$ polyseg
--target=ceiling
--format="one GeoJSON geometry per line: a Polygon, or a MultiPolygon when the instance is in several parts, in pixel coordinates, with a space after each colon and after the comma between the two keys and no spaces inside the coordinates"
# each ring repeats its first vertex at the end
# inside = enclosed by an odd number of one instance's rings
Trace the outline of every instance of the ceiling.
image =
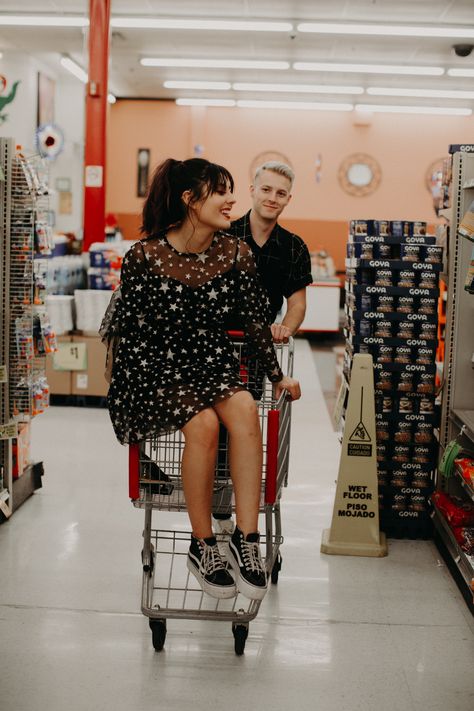
{"type": "MultiPolygon", "coordinates": [[[[416,37],[377,37],[336,34],[306,34],[295,30],[283,33],[263,32],[120,29],[112,29],[111,46],[110,89],[117,97],[156,98],[201,97],[354,102],[354,96],[342,93],[309,95],[302,93],[264,93],[253,91],[237,92],[232,89],[217,92],[183,89],[167,89],[162,86],[165,80],[206,80],[236,82],[252,82],[357,86],[367,89],[375,87],[425,89],[474,90],[474,78],[403,76],[354,73],[277,70],[224,69],[219,67],[219,59],[253,59],[315,62],[414,65],[474,69],[474,52],[464,59],[455,55],[451,45],[463,39],[416,37]],[[205,69],[142,67],[139,60],[144,56],[155,57],[207,58],[216,61],[214,67],[205,69]]],[[[461,26],[474,30],[474,0],[218,0],[173,0],[112,0],[112,16],[135,16],[182,18],[286,20],[295,24],[305,21],[364,23],[428,24],[432,26],[461,26]]],[[[66,53],[83,66],[87,67],[87,31],[80,28],[0,27],[0,50],[4,54],[22,52],[39,57],[57,71],[66,71],[59,66],[59,55],[66,53]]],[[[87,15],[89,0],[21,0],[22,14],[87,15]]],[[[474,108],[474,99],[397,98],[364,94],[356,98],[356,102],[461,107],[474,108]]],[[[19,1],[0,0],[0,14],[18,14],[19,1]]]]}

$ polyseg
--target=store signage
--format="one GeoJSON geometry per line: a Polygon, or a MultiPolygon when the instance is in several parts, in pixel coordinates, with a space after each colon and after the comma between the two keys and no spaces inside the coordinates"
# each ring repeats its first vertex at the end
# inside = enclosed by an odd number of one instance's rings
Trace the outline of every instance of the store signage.
{"type": "Polygon", "coordinates": [[[18,437],[18,423],[14,422],[4,424],[0,424],[0,440],[4,440],[16,438],[18,437]]]}
{"type": "Polygon", "coordinates": [[[474,144],[453,144],[449,145],[449,154],[453,154],[457,152],[463,152],[474,153],[474,144]]]}
{"type": "Polygon", "coordinates": [[[53,366],[54,370],[63,371],[74,371],[87,370],[87,347],[86,343],[58,343],[58,349],[55,353],[53,359],[53,366]]]}
{"type": "Polygon", "coordinates": [[[379,532],[379,508],[376,448],[374,381],[373,357],[368,354],[355,354],[353,360],[341,455],[331,527],[323,532],[321,551],[330,554],[378,557],[387,555],[387,547],[384,535],[379,532]]]}
{"type": "Polygon", "coordinates": [[[85,167],[85,187],[98,188],[103,187],[103,166],[99,165],[90,165],[85,167]]]}

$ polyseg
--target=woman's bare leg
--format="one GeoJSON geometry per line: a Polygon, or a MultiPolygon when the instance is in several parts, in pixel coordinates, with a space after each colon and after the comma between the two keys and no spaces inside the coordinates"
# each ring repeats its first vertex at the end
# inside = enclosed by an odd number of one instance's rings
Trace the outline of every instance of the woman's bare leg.
{"type": "Polygon", "coordinates": [[[261,488],[262,466],[262,440],[260,424],[256,403],[248,391],[239,391],[229,398],[213,406],[229,433],[229,455],[231,475],[235,493],[237,526],[245,535],[258,530],[258,514],[261,488]]]}
{"type": "Polygon", "coordinates": [[[184,492],[188,513],[194,536],[198,538],[206,538],[213,535],[211,525],[211,510],[214,474],[217,448],[219,425],[218,417],[212,408],[208,408],[195,415],[182,429],[185,439],[185,445],[182,456],[181,471],[184,492]]]}

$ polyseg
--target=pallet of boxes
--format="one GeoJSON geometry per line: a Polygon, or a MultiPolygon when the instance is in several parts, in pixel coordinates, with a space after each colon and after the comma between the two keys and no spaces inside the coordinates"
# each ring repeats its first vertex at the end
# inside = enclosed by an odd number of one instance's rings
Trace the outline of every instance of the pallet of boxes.
{"type": "Polygon", "coordinates": [[[368,353],[373,356],[375,393],[378,479],[381,529],[390,537],[426,538],[431,535],[430,506],[429,497],[433,490],[437,456],[435,391],[439,274],[442,268],[442,248],[436,245],[436,238],[426,234],[426,222],[367,220],[351,221],[346,264],[346,350],[344,368],[349,375],[353,353],[368,353]]]}

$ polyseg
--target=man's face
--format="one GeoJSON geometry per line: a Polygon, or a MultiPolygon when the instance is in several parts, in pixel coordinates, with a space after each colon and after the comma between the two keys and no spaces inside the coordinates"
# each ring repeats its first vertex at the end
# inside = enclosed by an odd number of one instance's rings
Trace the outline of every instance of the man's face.
{"type": "Polygon", "coordinates": [[[284,176],[269,170],[263,170],[257,178],[254,184],[250,186],[250,191],[253,201],[253,209],[258,216],[265,220],[276,221],[292,197],[290,192],[291,186],[290,180],[284,176]]]}

